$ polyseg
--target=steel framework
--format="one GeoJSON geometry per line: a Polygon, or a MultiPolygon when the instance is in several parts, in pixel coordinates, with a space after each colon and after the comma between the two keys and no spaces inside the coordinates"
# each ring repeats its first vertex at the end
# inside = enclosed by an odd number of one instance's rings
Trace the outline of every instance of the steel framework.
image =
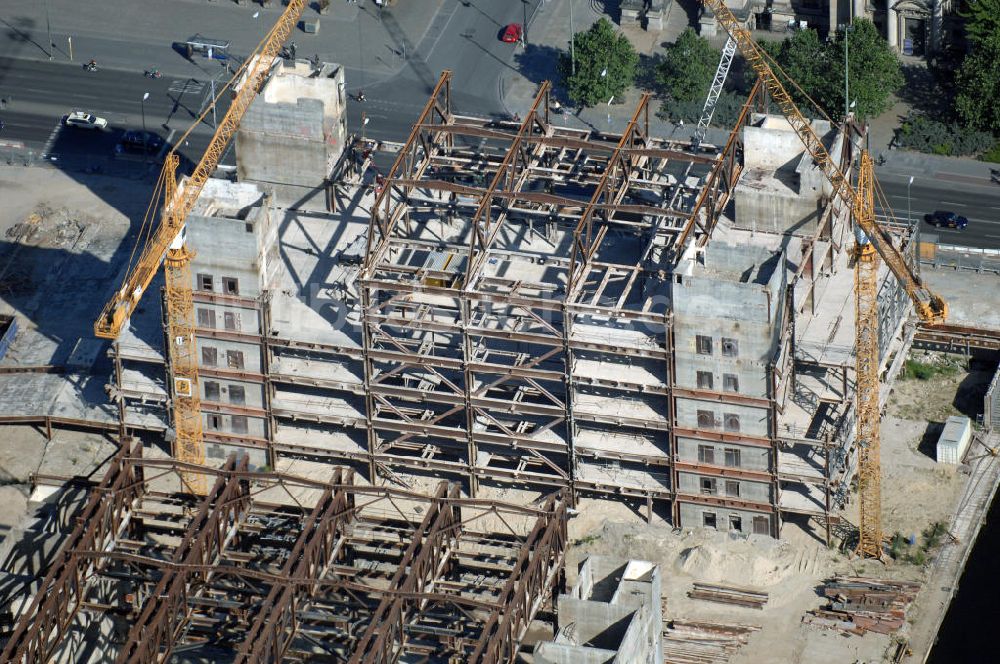
{"type": "MultiPolygon", "coordinates": [[[[473,496],[483,478],[584,490],[608,490],[646,500],[675,497],[670,479],[625,488],[578,470],[577,452],[595,461],[601,454],[574,445],[579,433],[619,424],[657,439],[663,457],[620,449],[615,459],[669,476],[672,397],[669,338],[672,321],[665,282],[677,259],[691,243],[704,244],[740,175],[741,130],[761,92],[756,87],[724,149],[650,137],[648,96],[642,97],[622,135],[557,127],[549,116],[549,85],[543,84],[522,122],[497,122],[456,115],[451,108],[451,74],[445,71],[400,152],[377,198],[367,236],[368,249],[360,281],[367,431],[371,473],[392,476],[392,468],[421,472],[448,472],[466,477],[473,496]],[[611,417],[576,403],[609,388],[619,400],[648,402],[658,417],[611,417]],[[580,374],[573,369],[580,362],[608,363],[609,368],[647,363],[663,386],[580,374]],[[623,336],[594,336],[597,328],[612,319],[623,336]],[[525,272],[507,275],[497,265],[520,260],[525,272]]],[[[767,512],[771,507],[757,504],[748,507],[767,512]]]]}
{"type": "Polygon", "coordinates": [[[355,485],[351,470],[334,469],[328,482],[272,473],[252,473],[233,455],[222,468],[204,470],[213,480],[213,489],[204,498],[176,492],[190,466],[173,460],[143,458],[139,443],[118,452],[103,480],[93,489],[78,525],[63,545],[56,561],[19,617],[1,658],[6,662],[38,662],[78,653],[82,642],[118,662],[164,662],[180,651],[197,658],[258,662],[300,661],[311,657],[350,662],[393,662],[405,655],[452,661],[512,662],[530,620],[562,590],[567,513],[564,496],[554,493],[533,507],[461,498],[455,485],[441,483],[433,497],[391,488],[355,485]]]}

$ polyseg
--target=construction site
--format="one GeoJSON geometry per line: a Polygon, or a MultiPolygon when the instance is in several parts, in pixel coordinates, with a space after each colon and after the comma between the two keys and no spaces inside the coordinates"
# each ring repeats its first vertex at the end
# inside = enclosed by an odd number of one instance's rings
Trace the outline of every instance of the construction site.
{"type": "MultiPolygon", "coordinates": [[[[649,96],[641,97],[623,134],[561,126],[545,82],[523,119],[476,118],[455,113],[450,72],[442,73],[405,141],[387,145],[346,132],[345,71],[337,64],[273,58],[289,29],[278,23],[236,79],[231,108],[203,162],[188,177],[162,176],[163,220],[135,230],[145,204],[93,179],[77,197],[38,208],[57,182],[25,183],[6,220],[5,309],[21,322],[0,365],[0,459],[30,465],[30,493],[0,548],[4,571],[0,641],[4,662],[779,662],[906,661],[926,655],[942,611],[920,604],[920,585],[952,586],[979,528],[972,511],[988,507],[997,477],[990,411],[1000,420],[995,364],[964,368],[962,388],[987,416],[966,460],[945,468],[918,450],[932,406],[912,412],[925,393],[899,388],[914,345],[953,354],[955,338],[993,362],[1000,333],[932,326],[919,268],[919,226],[873,217],[864,125],[803,118],[782,88],[762,74],[724,145],[651,136],[649,96]],[[938,522],[948,523],[956,551],[923,568],[888,562],[884,541],[938,522]],[[236,177],[211,177],[228,142],[236,146],[236,177]],[[29,276],[12,288],[11,270],[29,276]],[[88,284],[86,297],[64,285],[88,284]]],[[[733,29],[720,2],[719,25],[733,29]]]]}

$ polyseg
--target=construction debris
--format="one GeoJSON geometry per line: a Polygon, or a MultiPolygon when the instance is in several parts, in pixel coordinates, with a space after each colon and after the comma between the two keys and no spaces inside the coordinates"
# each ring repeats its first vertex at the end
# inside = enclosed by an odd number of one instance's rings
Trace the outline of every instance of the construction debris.
{"type": "Polygon", "coordinates": [[[853,577],[838,577],[824,585],[823,594],[831,600],[827,607],[809,612],[804,618],[803,622],[862,636],[867,631],[885,634],[892,634],[904,625],[907,610],[921,588],[920,583],[853,577]]]}
{"type": "Polygon", "coordinates": [[[758,589],[694,582],[692,590],[687,593],[690,598],[735,605],[758,609],[762,609],[768,598],[768,594],[758,589]]]}
{"type": "Polygon", "coordinates": [[[761,628],[755,625],[700,622],[673,620],[666,624],[663,638],[664,664],[724,664],[742,647],[747,644],[750,635],[761,628]]]}

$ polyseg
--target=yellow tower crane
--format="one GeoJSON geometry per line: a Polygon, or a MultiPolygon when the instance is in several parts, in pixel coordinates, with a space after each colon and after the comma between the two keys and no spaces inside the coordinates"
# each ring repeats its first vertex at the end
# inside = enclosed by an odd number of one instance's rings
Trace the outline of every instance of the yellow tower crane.
{"type": "Polygon", "coordinates": [[[870,156],[862,152],[857,189],[838,167],[769,64],[768,58],[722,0],[701,0],[702,4],[713,12],[719,23],[736,42],[740,51],[757,74],[814,161],[830,182],[834,192],[853,212],[855,222],[859,230],[855,272],[856,300],[857,442],[859,452],[859,477],[860,513],[858,553],[865,557],[882,558],[883,533],[881,526],[879,407],[879,372],[877,290],[878,258],[883,259],[913,302],[919,319],[928,323],[941,323],[947,316],[947,304],[926,287],[893,244],[888,234],[875,222],[873,204],[874,178],[870,156]]]}
{"type": "MultiPolygon", "coordinates": [[[[139,254],[121,286],[104,308],[93,329],[99,338],[116,339],[156,274],[160,263],[164,261],[169,363],[174,377],[171,386],[172,415],[175,430],[174,457],[183,462],[202,465],[205,460],[196,351],[193,291],[190,263],[194,254],[185,242],[185,223],[207,181],[212,175],[237,130],[246,111],[261,88],[276,56],[296,25],[305,6],[305,0],[289,0],[287,7],[276,23],[225,88],[232,89],[236,81],[242,81],[192,175],[179,186],[175,177],[179,159],[174,149],[167,155],[147,216],[148,223],[155,214],[156,202],[162,192],[164,202],[159,222],[148,234],[139,254]]],[[[205,475],[188,471],[182,478],[186,490],[200,494],[206,493],[205,475]]],[[[192,129],[203,120],[207,111],[194,122],[192,129]]],[[[182,145],[191,128],[176,144],[182,145]]]]}

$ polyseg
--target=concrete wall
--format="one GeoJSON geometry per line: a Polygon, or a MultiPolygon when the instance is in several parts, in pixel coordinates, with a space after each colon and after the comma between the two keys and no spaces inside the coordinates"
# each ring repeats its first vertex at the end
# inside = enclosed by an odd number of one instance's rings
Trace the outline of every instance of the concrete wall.
{"type": "Polygon", "coordinates": [[[208,465],[216,466],[220,465],[233,453],[242,456],[244,455],[248,457],[249,470],[254,471],[268,466],[267,454],[265,450],[261,448],[205,441],[206,461],[208,465]]]}
{"type": "MultiPolygon", "coordinates": [[[[718,243],[709,245],[704,254],[688,261],[688,274],[673,285],[675,362],[678,386],[698,389],[698,371],[713,374],[713,391],[724,392],[724,375],[729,374],[737,377],[739,394],[767,398],[769,386],[768,365],[774,357],[781,325],[782,305],[787,286],[787,275],[783,254],[775,255],[763,248],[728,246],[718,243]],[[711,338],[711,354],[699,353],[698,336],[711,338]],[[726,354],[723,347],[724,339],[736,341],[735,354],[726,354]]],[[[678,419],[690,424],[697,408],[689,404],[682,407],[678,402],[678,419]]]]}
{"type": "Polygon", "coordinates": [[[581,564],[578,581],[569,594],[560,596],[557,606],[559,627],[553,641],[540,643],[535,649],[533,661],[539,664],[661,664],[663,660],[662,642],[661,583],[659,568],[651,562],[635,560],[626,562],[600,556],[591,556],[581,564]]]}
{"type": "Polygon", "coordinates": [[[260,383],[230,380],[202,374],[199,378],[202,400],[225,405],[233,405],[239,407],[263,408],[265,404],[264,399],[264,385],[260,383]],[[233,387],[244,389],[245,398],[242,403],[232,401],[233,387]],[[210,397],[208,392],[212,389],[209,384],[213,384],[218,390],[218,394],[210,397]]]}
{"type": "Polygon", "coordinates": [[[702,476],[697,474],[685,472],[678,472],[678,491],[689,494],[712,496],[716,497],[767,503],[772,501],[772,488],[770,483],[765,483],[733,478],[709,476],[702,476]],[[703,477],[715,480],[716,493],[703,493],[701,489],[701,481],[703,477]],[[727,482],[735,482],[739,484],[739,490],[738,495],[728,494],[726,485],[727,482]]]}
{"type": "MultiPolygon", "coordinates": [[[[202,420],[204,433],[263,439],[267,437],[267,422],[264,418],[231,411],[235,408],[268,408],[263,383],[231,377],[207,376],[205,372],[260,374],[263,370],[262,346],[254,340],[240,340],[216,336],[243,334],[258,335],[261,331],[262,323],[258,302],[268,274],[273,280],[282,268],[279,260],[269,266],[265,254],[277,237],[271,203],[255,185],[212,180],[206,187],[187,225],[188,244],[196,251],[191,268],[195,301],[195,321],[199,328],[197,339],[197,361],[203,371],[200,378],[200,395],[203,401],[202,420]],[[244,392],[243,403],[232,403],[232,390],[240,386],[244,392]],[[233,426],[234,417],[245,418],[247,428],[233,426]],[[206,353],[215,353],[215,364],[205,363],[206,353]]],[[[211,454],[219,455],[222,447],[211,448],[211,454]]],[[[220,457],[213,457],[217,462],[225,458],[227,451],[220,457]]]]}
{"type": "Polygon", "coordinates": [[[774,515],[735,509],[727,507],[712,506],[685,502],[679,502],[680,527],[687,528],[703,527],[703,513],[716,514],[716,530],[728,531],[732,529],[731,517],[735,516],[741,519],[741,532],[746,534],[753,533],[753,517],[765,517],[768,521],[768,526],[772,533],[774,515]]]}
{"type": "Polygon", "coordinates": [[[278,186],[274,191],[285,204],[298,196],[283,187],[300,187],[311,189],[323,186],[344,149],[347,135],[343,68],[325,63],[318,73],[304,60],[290,65],[280,64],[261,95],[248,109],[236,138],[237,172],[240,180],[278,186]]]}
{"type": "MultiPolygon", "coordinates": [[[[735,227],[766,232],[808,234],[814,233],[827,200],[832,194],[832,188],[824,173],[817,167],[786,119],[779,116],[757,114],[743,130],[744,149],[743,156],[744,171],[734,193],[735,227]]],[[[822,139],[835,163],[839,163],[842,147],[841,135],[825,120],[813,120],[811,127],[822,139]]]]}
{"type": "Polygon", "coordinates": [[[735,211],[733,227],[758,232],[783,233],[790,232],[802,235],[811,235],[815,232],[823,210],[823,204],[816,196],[801,196],[790,187],[786,189],[771,188],[761,191],[738,185],[734,198],[735,211]]]}
{"type": "Polygon", "coordinates": [[[769,409],[743,405],[691,399],[678,397],[675,416],[677,425],[683,428],[728,433],[736,433],[761,437],[767,437],[772,434],[769,430],[769,409]],[[705,411],[713,413],[715,425],[711,427],[699,425],[698,411],[705,411]],[[738,430],[726,429],[726,415],[735,415],[738,419],[739,426],[738,430]]]}
{"type": "Polygon", "coordinates": [[[742,128],[744,145],[743,158],[744,167],[748,169],[757,168],[773,171],[783,168],[794,168],[805,148],[784,117],[754,114],[750,124],[742,128]]]}
{"type": "Polygon", "coordinates": [[[266,423],[264,419],[246,415],[247,431],[236,430],[233,424],[233,415],[202,411],[203,433],[208,434],[215,433],[237,437],[248,437],[262,439],[267,438],[266,423]],[[216,429],[212,423],[217,421],[219,425],[216,429]]]}
{"type": "Polygon", "coordinates": [[[677,437],[677,455],[679,460],[694,463],[699,462],[699,447],[706,446],[714,450],[715,465],[725,466],[725,449],[734,449],[739,451],[740,461],[738,468],[748,470],[769,471],[771,462],[771,449],[733,443],[714,443],[709,441],[677,437]]]}
{"type": "Polygon", "coordinates": [[[261,346],[257,344],[210,338],[198,338],[199,355],[198,357],[200,366],[208,366],[201,363],[203,357],[202,349],[207,348],[215,349],[217,354],[217,366],[211,368],[217,368],[221,370],[227,370],[260,373],[262,368],[261,346]],[[231,366],[229,359],[235,360],[237,353],[242,353],[243,367],[231,366]]]}

